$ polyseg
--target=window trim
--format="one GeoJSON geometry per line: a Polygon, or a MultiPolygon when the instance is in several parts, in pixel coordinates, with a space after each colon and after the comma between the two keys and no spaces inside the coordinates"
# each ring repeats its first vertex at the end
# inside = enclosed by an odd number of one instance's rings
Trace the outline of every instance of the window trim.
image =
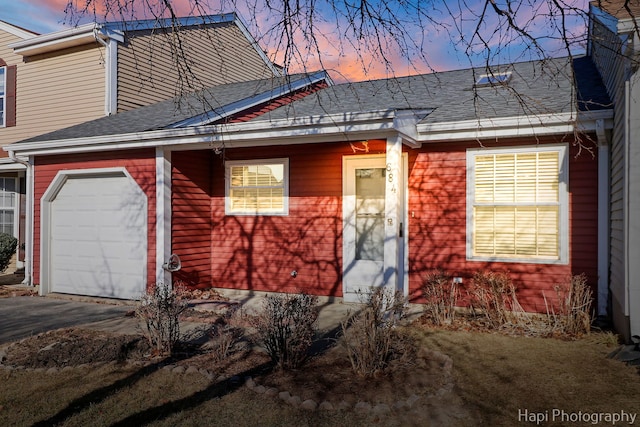
{"type": "Polygon", "coordinates": [[[270,158],[268,159],[236,160],[225,161],[225,215],[232,216],[289,216],[289,184],[290,180],[289,173],[289,158],[270,158]],[[281,210],[268,212],[261,212],[254,210],[232,210],[230,193],[231,189],[231,167],[236,166],[247,166],[264,165],[267,164],[281,164],[283,167],[283,206],[281,210]]]}
{"type": "Polygon", "coordinates": [[[15,191],[11,192],[13,199],[13,207],[0,207],[0,212],[5,211],[13,211],[13,218],[12,231],[10,234],[18,239],[19,225],[19,207],[20,181],[18,177],[6,176],[0,176],[0,179],[10,180],[14,180],[14,190],[15,191]]]}
{"type": "Polygon", "coordinates": [[[554,264],[568,264],[569,252],[569,220],[568,165],[567,144],[551,144],[547,145],[489,148],[471,148],[466,151],[466,179],[467,183],[466,198],[466,260],[474,261],[517,263],[554,264]],[[559,209],[558,233],[559,245],[558,259],[554,259],[539,257],[473,256],[474,217],[475,177],[475,157],[479,155],[488,155],[530,153],[551,152],[559,152],[559,179],[558,183],[559,209]]]}
{"type": "Polygon", "coordinates": [[[0,94],[0,102],[2,102],[2,114],[0,118],[0,128],[5,128],[7,120],[6,121],[7,115],[7,82],[8,66],[0,64],[0,68],[3,72],[0,79],[4,80],[2,87],[4,88],[4,92],[0,94]]]}

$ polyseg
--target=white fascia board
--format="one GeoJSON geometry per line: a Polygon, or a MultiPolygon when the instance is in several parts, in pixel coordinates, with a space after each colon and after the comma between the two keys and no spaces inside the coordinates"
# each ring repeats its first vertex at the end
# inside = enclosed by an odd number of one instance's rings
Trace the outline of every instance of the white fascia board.
{"type": "Polygon", "coordinates": [[[6,172],[9,171],[22,171],[26,170],[26,166],[23,164],[16,162],[11,159],[7,157],[5,158],[0,158],[0,171],[6,172]]]}
{"type": "Polygon", "coordinates": [[[178,27],[187,27],[226,23],[230,23],[234,21],[236,17],[235,13],[220,14],[199,16],[180,17],[175,19],[170,18],[158,19],[152,19],[125,21],[115,21],[102,24],[105,28],[121,32],[126,31],[140,31],[164,29],[171,28],[174,24],[178,27]]]}
{"type": "Polygon", "coordinates": [[[394,127],[401,134],[405,144],[413,148],[419,148],[421,145],[420,138],[416,127],[419,121],[421,120],[434,110],[432,109],[425,109],[423,110],[396,110],[394,117],[394,127]]]}
{"type": "Polygon", "coordinates": [[[577,123],[577,129],[582,132],[594,132],[599,133],[606,129],[606,130],[613,129],[613,109],[607,109],[603,110],[580,112],[579,111],[577,123]]]}
{"type": "Polygon", "coordinates": [[[293,119],[267,120],[174,129],[169,129],[135,133],[60,140],[10,144],[2,147],[5,151],[11,151],[20,156],[59,154],[67,154],[83,152],[166,146],[186,146],[196,144],[225,144],[233,142],[241,142],[247,146],[255,145],[259,140],[261,145],[274,145],[293,144],[311,142],[315,139],[325,141],[337,136],[342,140],[351,140],[364,137],[386,137],[389,133],[398,132],[393,125],[394,111],[380,111],[377,112],[336,114],[293,119]]]}
{"type": "Polygon", "coordinates": [[[6,32],[23,39],[30,39],[39,35],[29,31],[13,25],[4,21],[0,21],[0,31],[6,32]]]}
{"type": "Polygon", "coordinates": [[[316,83],[322,80],[328,80],[328,74],[324,71],[320,71],[290,83],[286,83],[276,88],[236,102],[223,106],[217,110],[221,112],[211,111],[170,125],[169,128],[178,128],[190,126],[203,126],[209,123],[234,114],[286,94],[303,88],[308,85],[316,83]]]}
{"type": "Polygon", "coordinates": [[[427,142],[478,139],[492,139],[506,137],[539,136],[572,132],[574,128],[575,113],[561,113],[531,116],[522,116],[488,119],[469,120],[452,122],[421,124],[417,126],[420,141],[427,142]]]}
{"type": "Polygon", "coordinates": [[[122,42],[124,39],[121,33],[105,30],[101,25],[94,23],[89,23],[81,26],[46,34],[22,41],[10,44],[9,47],[13,49],[15,53],[23,56],[27,56],[39,54],[87,44],[96,41],[97,36],[105,40],[112,39],[122,42]]]}

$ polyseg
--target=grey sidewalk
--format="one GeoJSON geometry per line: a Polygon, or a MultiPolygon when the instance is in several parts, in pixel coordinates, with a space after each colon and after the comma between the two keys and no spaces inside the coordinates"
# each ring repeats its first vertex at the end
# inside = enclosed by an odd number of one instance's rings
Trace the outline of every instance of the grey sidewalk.
{"type": "Polygon", "coordinates": [[[8,342],[17,340],[50,330],[99,322],[130,319],[124,315],[132,310],[134,306],[92,303],[50,298],[21,296],[21,297],[0,298],[0,345],[8,342]]]}

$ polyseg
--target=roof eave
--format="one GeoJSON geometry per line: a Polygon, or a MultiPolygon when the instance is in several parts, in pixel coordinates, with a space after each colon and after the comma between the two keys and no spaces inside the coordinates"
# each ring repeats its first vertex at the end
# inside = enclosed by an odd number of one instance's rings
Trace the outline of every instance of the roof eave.
{"type": "Polygon", "coordinates": [[[8,46],[13,49],[15,53],[24,56],[30,56],[64,49],[83,45],[95,42],[98,37],[104,40],[113,39],[123,43],[124,39],[122,34],[116,31],[108,30],[101,25],[94,23],[90,23],[78,27],[46,34],[11,44],[8,46]]]}
{"type": "Polygon", "coordinates": [[[569,134],[576,130],[583,131],[592,131],[596,129],[596,123],[598,119],[607,120],[607,126],[612,127],[613,110],[599,110],[590,112],[581,112],[577,115],[573,112],[550,114],[506,117],[497,118],[479,119],[418,125],[419,140],[423,142],[434,142],[472,140],[484,140],[511,137],[534,137],[569,134]]]}
{"type": "Polygon", "coordinates": [[[235,146],[280,145],[329,141],[339,135],[341,140],[361,139],[367,137],[381,136],[390,133],[399,133],[394,127],[394,111],[384,110],[375,112],[338,114],[288,119],[254,121],[235,123],[160,130],[125,134],[43,141],[14,143],[4,146],[4,150],[20,156],[28,156],[60,154],[164,146],[171,146],[175,149],[191,149],[197,146],[210,147],[216,145],[235,146]]]}

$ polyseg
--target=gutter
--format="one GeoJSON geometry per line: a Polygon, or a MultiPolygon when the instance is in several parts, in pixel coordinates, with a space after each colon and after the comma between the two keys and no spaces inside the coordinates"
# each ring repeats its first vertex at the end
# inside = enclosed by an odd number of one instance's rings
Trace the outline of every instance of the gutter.
{"type": "Polygon", "coordinates": [[[33,166],[30,162],[17,156],[14,151],[8,151],[9,158],[15,162],[24,165],[26,169],[26,180],[25,223],[25,277],[21,283],[28,286],[33,286],[33,261],[33,197],[34,193],[33,166]]]}

